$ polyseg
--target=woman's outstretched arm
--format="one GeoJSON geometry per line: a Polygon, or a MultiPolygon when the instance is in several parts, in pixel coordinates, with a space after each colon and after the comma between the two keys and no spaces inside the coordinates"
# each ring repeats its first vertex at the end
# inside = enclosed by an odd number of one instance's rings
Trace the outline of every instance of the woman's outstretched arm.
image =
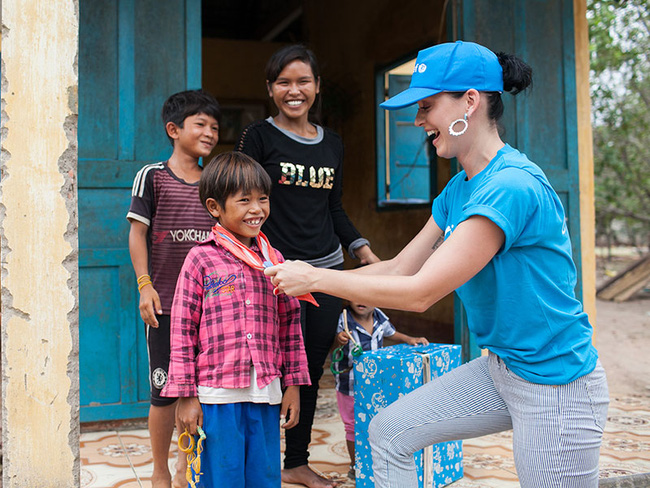
{"type": "Polygon", "coordinates": [[[346,271],[346,273],[351,273],[381,275],[412,275],[421,269],[422,266],[431,255],[436,248],[442,237],[442,232],[431,216],[428,221],[418,234],[410,241],[398,255],[391,259],[379,262],[366,266],[346,271]]]}
{"type": "MultiPolygon", "coordinates": [[[[420,268],[416,266],[425,254],[424,239],[420,239],[422,232],[428,233],[433,230],[426,227],[393,261],[389,267],[383,262],[362,268],[352,273],[312,267],[304,262],[292,261],[266,269],[265,273],[270,276],[278,291],[293,295],[317,291],[373,306],[422,312],[473,277],[492,259],[504,243],[504,235],[501,229],[486,217],[474,216],[458,225],[454,232],[435,252],[431,249],[420,268]],[[372,274],[363,273],[367,268],[372,274]],[[394,270],[400,270],[400,274],[394,274],[394,270]]],[[[429,248],[433,245],[429,240],[429,248]]]]}

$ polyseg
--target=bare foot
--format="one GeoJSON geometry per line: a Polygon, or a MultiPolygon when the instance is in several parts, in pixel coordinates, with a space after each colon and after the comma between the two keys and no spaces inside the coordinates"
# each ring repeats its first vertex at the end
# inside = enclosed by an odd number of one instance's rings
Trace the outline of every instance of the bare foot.
{"type": "Polygon", "coordinates": [[[298,467],[289,469],[283,469],[281,477],[283,483],[301,484],[310,488],[333,488],[339,485],[336,482],[323,477],[316,473],[307,465],[303,465],[298,467]]]}
{"type": "Polygon", "coordinates": [[[151,484],[152,488],[171,488],[171,477],[168,473],[167,476],[161,476],[153,475],[151,479],[151,484]]]}
{"type": "Polygon", "coordinates": [[[186,477],[186,473],[185,471],[177,470],[174,476],[173,477],[172,484],[172,488],[187,488],[188,483],[186,477]]]}
{"type": "Polygon", "coordinates": [[[187,488],[188,484],[187,477],[187,463],[185,455],[181,453],[178,457],[175,467],[176,471],[172,479],[172,488],[187,488]]]}

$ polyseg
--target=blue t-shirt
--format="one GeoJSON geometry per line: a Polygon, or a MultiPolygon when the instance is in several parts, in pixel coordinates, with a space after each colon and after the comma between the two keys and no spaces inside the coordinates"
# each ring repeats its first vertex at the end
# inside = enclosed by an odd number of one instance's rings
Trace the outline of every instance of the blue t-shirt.
{"type": "Polygon", "coordinates": [[[464,170],[457,174],[433,202],[432,215],[447,239],[460,223],[474,215],[487,217],[502,229],[506,242],[492,260],[473,278],[456,290],[467,311],[469,329],[476,334],[478,345],[497,354],[514,373],[531,382],[542,384],[566,384],[592,371],[597,362],[597,352],[592,343],[592,328],[580,302],[575,297],[576,271],[571,252],[571,245],[562,204],[541,169],[520,152],[506,144],[482,172],[468,180],[464,170]]]}
{"type": "MultiPolygon", "coordinates": [[[[347,308],[348,328],[355,341],[362,346],[363,351],[373,351],[383,347],[383,338],[393,336],[397,332],[386,315],[380,309],[375,308],[373,314],[373,331],[371,335],[353,317],[349,307],[347,308]]],[[[353,366],[354,362],[351,342],[349,342],[342,348],[342,353],[343,357],[342,361],[333,363],[335,371],[343,371],[345,372],[335,375],[336,381],[336,390],[346,395],[353,395],[354,389],[354,376],[352,371],[345,371],[353,366]]],[[[337,330],[337,334],[344,330],[344,319],[342,313],[339,318],[337,330]]]]}

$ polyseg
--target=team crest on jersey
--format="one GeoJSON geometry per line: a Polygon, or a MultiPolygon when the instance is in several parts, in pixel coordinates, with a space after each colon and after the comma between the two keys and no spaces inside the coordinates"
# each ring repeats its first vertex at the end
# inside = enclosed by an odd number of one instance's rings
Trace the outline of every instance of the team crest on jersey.
{"type": "Polygon", "coordinates": [[[151,375],[151,380],[154,387],[158,389],[162,389],[167,381],[167,373],[164,369],[160,368],[156,368],[151,375]]]}

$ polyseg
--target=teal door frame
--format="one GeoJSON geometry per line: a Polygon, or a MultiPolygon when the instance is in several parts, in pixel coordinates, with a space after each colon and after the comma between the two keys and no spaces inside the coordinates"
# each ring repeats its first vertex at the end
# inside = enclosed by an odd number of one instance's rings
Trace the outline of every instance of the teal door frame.
{"type": "MultiPolygon", "coordinates": [[[[578,272],[576,295],[582,301],[582,270],[579,195],[579,172],[574,19],[573,4],[571,0],[536,1],[532,0],[454,0],[448,14],[448,34],[451,41],[458,39],[477,42],[486,46],[495,52],[501,51],[516,54],[533,67],[533,89],[513,97],[507,93],[503,95],[505,110],[502,121],[505,129],[504,140],[524,153],[544,170],[563,203],[567,216],[569,232],[572,240],[573,256],[578,272]]],[[[466,315],[460,302],[455,295],[455,341],[463,346],[463,359],[467,361],[482,354],[468,329],[466,315]]]]}
{"type": "Polygon", "coordinates": [[[125,218],[129,206],[133,176],[146,163],[167,159],[171,151],[160,117],[163,102],[171,93],[201,86],[201,1],[196,0],[80,0],[79,105],[78,134],[80,333],[81,422],[146,417],[149,407],[148,365],[143,325],[138,312],[138,294],[128,249],[129,225],[125,218]]]}

